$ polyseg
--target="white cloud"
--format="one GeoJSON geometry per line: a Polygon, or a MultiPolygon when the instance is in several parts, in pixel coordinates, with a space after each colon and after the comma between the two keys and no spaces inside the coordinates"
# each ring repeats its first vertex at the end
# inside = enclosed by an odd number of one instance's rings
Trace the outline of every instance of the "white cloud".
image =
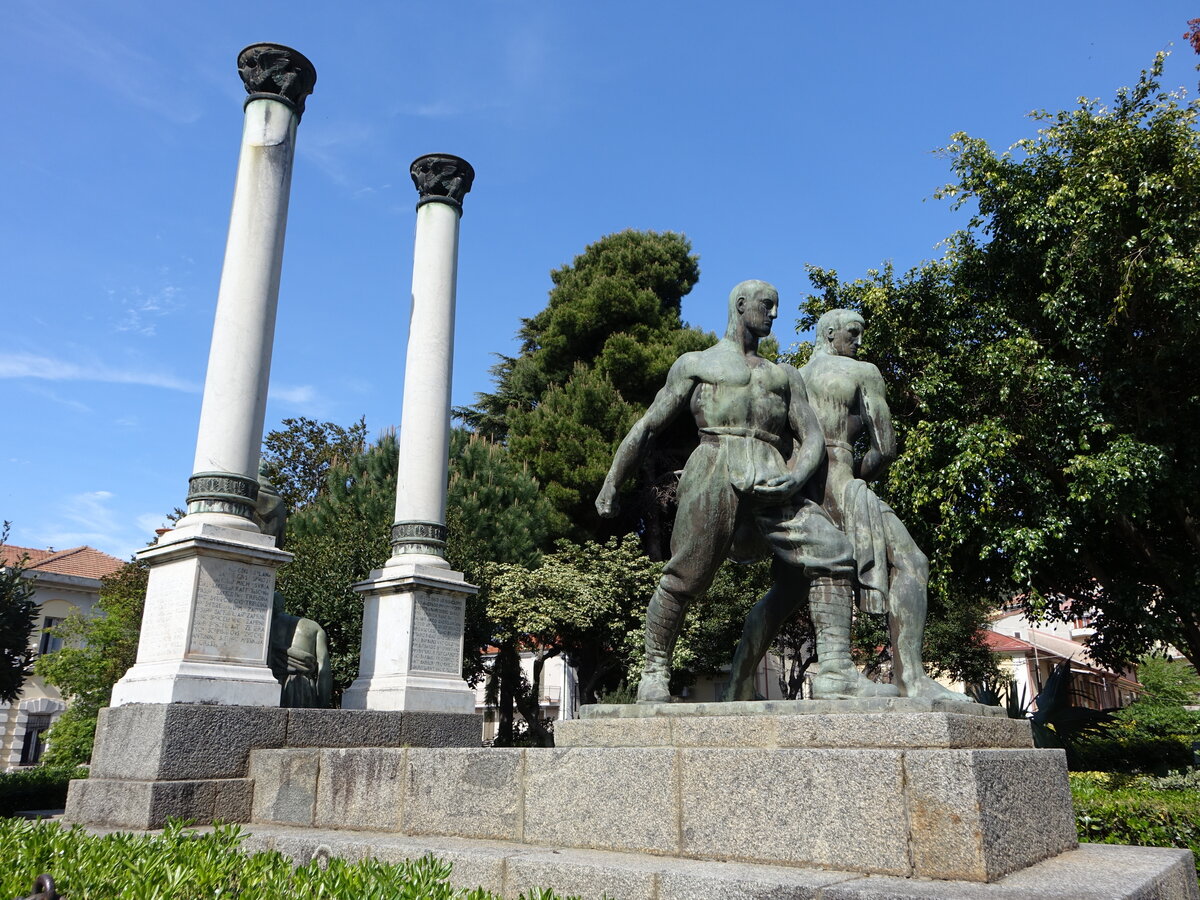
{"type": "Polygon", "coordinates": [[[112,506],[118,498],[112,491],[98,490],[68,496],[59,503],[54,521],[22,530],[29,538],[22,538],[34,546],[52,548],[60,550],[86,544],[122,559],[128,558],[134,551],[146,545],[154,533],[153,528],[159,526],[146,527],[147,523],[163,518],[142,514],[132,524],[113,510],[112,506]]]}
{"type": "Polygon", "coordinates": [[[181,306],[178,297],[182,293],[182,289],[172,284],[167,284],[147,295],[139,288],[134,288],[122,299],[123,315],[115,327],[117,331],[133,333],[149,337],[156,336],[156,319],[169,314],[181,306]]]}
{"type": "Polygon", "coordinates": [[[86,381],[110,383],[135,384],[193,393],[199,392],[199,388],[196,384],[162,372],[117,368],[96,362],[83,363],[59,359],[28,353],[0,353],[0,378],[30,378],[54,381],[86,381]]]}
{"type": "Polygon", "coordinates": [[[314,403],[318,396],[316,389],[310,385],[287,386],[281,385],[271,387],[269,391],[269,399],[280,402],[295,405],[308,405],[314,403]]]}

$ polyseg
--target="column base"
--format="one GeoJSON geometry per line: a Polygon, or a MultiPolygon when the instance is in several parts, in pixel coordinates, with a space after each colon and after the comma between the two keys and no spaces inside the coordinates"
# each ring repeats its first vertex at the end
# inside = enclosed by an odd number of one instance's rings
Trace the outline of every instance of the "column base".
{"type": "Polygon", "coordinates": [[[373,571],[368,579],[354,586],[364,597],[364,610],[360,675],[342,696],[342,708],[455,713],[474,713],[475,693],[462,678],[463,627],[466,598],[478,590],[449,567],[400,562],[394,557],[385,568],[373,571]]]}
{"type": "Polygon", "coordinates": [[[360,676],[342,695],[342,709],[438,712],[463,714],[475,712],[476,700],[475,692],[459,677],[435,677],[427,675],[400,674],[391,676],[376,676],[367,680],[360,676]]]}
{"type": "Polygon", "coordinates": [[[239,706],[279,707],[281,686],[267,666],[250,666],[178,660],[134,665],[114,687],[110,705],[116,707],[134,703],[197,703],[239,706]]]}
{"type": "Polygon", "coordinates": [[[271,536],[200,521],[164,534],[156,544],[137,555],[151,567],[136,664],[114,686],[111,705],[181,702],[273,707],[280,703],[280,686],[266,665],[276,568],[290,560],[292,555],[275,549],[271,536]]]}

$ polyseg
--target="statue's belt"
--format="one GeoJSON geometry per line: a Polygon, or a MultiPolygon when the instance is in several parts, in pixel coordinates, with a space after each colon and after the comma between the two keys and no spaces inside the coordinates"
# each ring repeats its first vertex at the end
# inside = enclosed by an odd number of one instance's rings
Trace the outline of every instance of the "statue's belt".
{"type": "Polygon", "coordinates": [[[751,427],[727,426],[713,426],[700,429],[700,443],[717,444],[722,437],[742,437],[756,439],[772,445],[778,445],[781,439],[778,435],[759,429],[751,427]]]}

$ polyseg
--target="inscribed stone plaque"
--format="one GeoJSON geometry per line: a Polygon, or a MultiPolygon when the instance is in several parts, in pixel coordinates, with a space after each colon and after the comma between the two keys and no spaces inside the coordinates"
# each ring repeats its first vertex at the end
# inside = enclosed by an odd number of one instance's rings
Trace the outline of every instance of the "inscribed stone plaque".
{"type": "Polygon", "coordinates": [[[464,602],[460,599],[448,596],[419,592],[414,595],[414,610],[410,664],[409,669],[458,675],[461,671],[461,644],[463,633],[464,602]]]}
{"type": "Polygon", "coordinates": [[[138,662],[177,658],[184,654],[188,622],[196,575],[196,565],[191,559],[157,566],[150,571],[137,658],[138,662]]]}
{"type": "Polygon", "coordinates": [[[275,573],[271,568],[206,557],[200,560],[189,645],[188,656],[263,664],[265,660],[265,650],[275,573]]]}

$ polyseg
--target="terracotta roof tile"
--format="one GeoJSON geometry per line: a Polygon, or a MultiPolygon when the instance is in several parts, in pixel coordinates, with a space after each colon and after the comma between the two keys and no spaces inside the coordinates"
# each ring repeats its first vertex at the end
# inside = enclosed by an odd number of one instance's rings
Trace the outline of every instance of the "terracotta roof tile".
{"type": "Polygon", "coordinates": [[[99,579],[116,571],[124,565],[124,561],[85,545],[60,551],[44,550],[7,545],[0,545],[0,556],[6,564],[14,562],[23,555],[28,557],[26,569],[33,572],[43,572],[99,579]]]}
{"type": "Polygon", "coordinates": [[[994,652],[1018,652],[1033,649],[1033,645],[1020,639],[988,630],[981,631],[983,642],[988,649],[994,652]]]}

